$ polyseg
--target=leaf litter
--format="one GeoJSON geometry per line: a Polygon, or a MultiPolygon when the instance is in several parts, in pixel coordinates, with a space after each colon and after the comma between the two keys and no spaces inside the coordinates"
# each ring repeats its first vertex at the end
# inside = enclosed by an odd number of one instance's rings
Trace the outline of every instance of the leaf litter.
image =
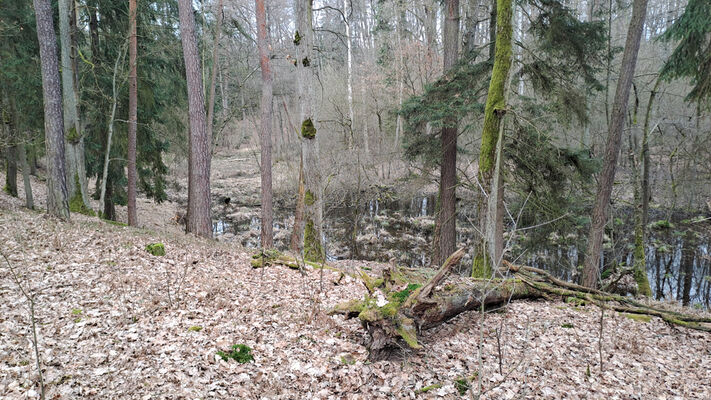
{"type": "MultiPolygon", "coordinates": [[[[499,312],[487,313],[482,321],[478,312],[465,313],[419,336],[423,349],[392,361],[368,362],[364,331],[357,320],[325,314],[335,304],[364,296],[365,290],[360,281],[331,270],[323,270],[323,292],[319,293],[320,271],[303,273],[280,267],[250,268],[250,253],[238,245],[215,242],[173,232],[157,232],[111,225],[92,218],[74,215],[68,224],[20,207],[19,201],[2,194],[0,198],[0,239],[2,250],[20,273],[26,287],[35,295],[39,344],[48,398],[146,399],[209,398],[282,399],[466,398],[478,390],[480,378],[485,399],[711,399],[711,335],[669,326],[656,317],[646,324],[606,310],[605,314],[600,368],[600,309],[548,301],[515,301],[499,312]],[[241,343],[252,349],[252,363],[225,362],[217,352],[241,343]],[[150,243],[164,243],[167,255],[157,258],[144,249],[150,243]],[[471,391],[460,396],[462,378],[469,376],[471,391]]],[[[27,305],[4,264],[0,270],[0,399],[39,398],[27,305]]],[[[338,268],[349,271],[365,265],[377,271],[377,263],[348,260],[335,263],[338,268]]]]}

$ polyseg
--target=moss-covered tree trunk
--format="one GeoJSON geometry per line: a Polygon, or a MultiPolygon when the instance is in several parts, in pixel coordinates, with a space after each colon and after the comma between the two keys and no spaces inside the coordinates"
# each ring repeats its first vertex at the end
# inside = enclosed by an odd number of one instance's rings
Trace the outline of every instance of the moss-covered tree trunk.
{"type": "Polygon", "coordinates": [[[640,179],[638,163],[634,161],[633,152],[629,152],[633,166],[634,204],[634,221],[635,225],[634,234],[634,277],[638,287],[638,294],[644,296],[650,297],[652,294],[646,269],[646,252],[645,248],[647,219],[649,200],[649,143],[650,119],[652,107],[660,81],[658,78],[651,92],[646,109],[643,132],[640,160],[642,163],[642,175],[640,179]]]}
{"type": "Polygon", "coordinates": [[[478,192],[478,214],[479,228],[483,235],[477,245],[472,272],[473,277],[483,277],[490,276],[492,268],[492,259],[499,258],[489,256],[494,253],[488,249],[486,244],[487,230],[487,223],[488,195],[494,195],[498,197],[500,184],[493,185],[494,174],[496,165],[497,143],[499,142],[501,122],[506,111],[506,89],[509,77],[512,60],[512,0],[497,0],[496,9],[496,41],[494,62],[485,110],[485,115],[479,161],[479,181],[482,187],[487,193],[478,192]],[[496,193],[491,193],[492,188],[496,189],[496,193]]]}
{"type": "Polygon", "coordinates": [[[65,149],[66,177],[67,189],[70,200],[72,211],[76,212],[89,207],[84,156],[84,140],[80,124],[79,113],[79,106],[78,85],[76,73],[76,14],[74,10],[74,2],[70,0],[59,0],[58,6],[59,12],[59,25],[61,56],[61,68],[63,107],[65,149]]]}
{"type": "Polygon", "coordinates": [[[317,104],[316,87],[316,67],[313,55],[314,40],[313,21],[313,7],[312,0],[296,0],[297,31],[295,32],[294,43],[297,49],[296,65],[302,89],[299,98],[299,103],[301,107],[302,120],[300,129],[302,146],[304,189],[304,223],[303,250],[305,259],[316,262],[323,261],[325,257],[322,238],[323,189],[320,162],[318,132],[319,125],[316,115],[317,104]]]}

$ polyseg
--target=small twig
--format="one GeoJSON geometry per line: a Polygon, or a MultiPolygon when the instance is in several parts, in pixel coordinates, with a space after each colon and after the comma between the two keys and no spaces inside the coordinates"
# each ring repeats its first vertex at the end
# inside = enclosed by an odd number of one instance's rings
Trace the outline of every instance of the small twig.
{"type": "Polygon", "coordinates": [[[13,267],[6,255],[0,250],[0,254],[6,262],[15,283],[23,295],[27,300],[29,304],[29,311],[31,323],[32,335],[32,342],[36,359],[36,365],[38,373],[40,389],[40,399],[45,400],[45,389],[41,365],[41,361],[37,336],[37,331],[35,313],[35,306],[34,295],[30,295],[23,286],[19,276],[13,267]]]}
{"type": "Polygon", "coordinates": [[[605,308],[604,306],[604,302],[602,302],[600,308],[601,311],[600,318],[599,341],[598,346],[600,362],[600,373],[602,376],[603,372],[603,341],[604,319],[604,312],[605,308]]]}
{"type": "Polygon", "coordinates": [[[497,343],[497,347],[499,366],[499,372],[502,376],[503,374],[503,355],[501,343],[501,338],[503,331],[503,324],[504,320],[502,317],[501,322],[499,328],[495,329],[497,343]]]}

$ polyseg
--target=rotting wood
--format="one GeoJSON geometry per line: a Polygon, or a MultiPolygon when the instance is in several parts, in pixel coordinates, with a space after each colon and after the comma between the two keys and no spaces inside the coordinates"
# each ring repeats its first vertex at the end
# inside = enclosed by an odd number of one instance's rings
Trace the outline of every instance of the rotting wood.
{"type": "Polygon", "coordinates": [[[504,262],[504,266],[509,272],[509,278],[489,280],[447,275],[453,266],[457,264],[465,253],[462,248],[452,255],[434,275],[427,279],[428,274],[407,270],[405,274],[398,269],[386,270],[382,280],[367,276],[368,292],[363,299],[350,301],[339,305],[331,310],[330,314],[343,314],[349,318],[358,317],[367,333],[366,344],[370,352],[371,361],[397,357],[401,349],[421,349],[418,337],[421,331],[437,326],[466,311],[487,309],[521,299],[552,298],[574,298],[620,312],[658,317],[670,324],[711,333],[711,318],[702,317],[671,311],[645,304],[635,299],[585,287],[558,279],[543,270],[504,262]]]}

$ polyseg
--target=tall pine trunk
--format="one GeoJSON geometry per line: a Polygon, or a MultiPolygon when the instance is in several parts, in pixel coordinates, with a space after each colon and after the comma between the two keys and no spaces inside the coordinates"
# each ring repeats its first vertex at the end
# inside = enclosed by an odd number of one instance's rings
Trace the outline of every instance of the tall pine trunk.
{"type": "Polygon", "coordinates": [[[129,0],[129,65],[130,69],[129,74],[129,112],[128,135],[128,173],[127,204],[128,224],[136,227],[137,223],[136,195],[137,187],[136,149],[137,145],[137,67],[136,63],[137,53],[137,40],[136,29],[137,7],[136,0],[129,0]]]}
{"type": "Polygon", "coordinates": [[[636,65],[641,36],[647,7],[647,0],[634,0],[632,15],[629,27],[618,81],[611,115],[603,167],[599,180],[586,252],[582,281],[583,285],[590,288],[596,287],[598,283],[600,254],[602,247],[602,240],[605,226],[608,218],[610,198],[619,155],[621,138],[628,106],[629,95],[636,65]]]}
{"type": "Polygon", "coordinates": [[[190,130],[189,139],[188,203],[186,223],[186,231],[201,236],[212,237],[210,206],[210,139],[207,135],[204,96],[203,97],[201,68],[197,45],[194,13],[191,0],[179,0],[178,3],[181,40],[185,65],[188,95],[189,123],[190,130]]]}
{"type": "MultiPolygon", "coordinates": [[[[446,126],[442,128],[441,141],[442,160],[440,170],[440,186],[439,191],[440,201],[439,213],[437,214],[439,229],[439,251],[434,254],[438,257],[434,261],[435,265],[440,265],[455,251],[456,241],[456,184],[457,121],[453,118],[448,118],[446,126]]],[[[444,73],[447,74],[454,66],[458,58],[459,26],[459,0],[447,0],[443,39],[444,57],[444,73]]]]}
{"type": "MultiPolygon", "coordinates": [[[[214,37],[212,53],[211,77],[208,102],[207,121],[207,134],[209,138],[213,139],[214,110],[216,89],[216,83],[218,76],[218,58],[219,42],[223,20],[223,0],[219,0],[217,7],[217,18],[214,37]]],[[[224,88],[221,84],[223,103],[223,113],[225,108],[224,106],[224,88]]]]}
{"type": "Polygon", "coordinates": [[[65,166],[64,129],[62,111],[62,104],[57,47],[52,15],[52,10],[49,0],[33,0],[35,11],[38,41],[39,42],[43,93],[45,133],[45,143],[47,162],[47,209],[49,214],[64,219],[69,219],[68,195],[66,181],[65,166]]]}
{"type": "MultiPolygon", "coordinates": [[[[509,78],[512,59],[512,38],[513,34],[512,19],[512,0],[498,0],[491,15],[496,15],[496,30],[493,69],[485,109],[485,115],[479,161],[479,180],[481,187],[478,193],[478,213],[479,227],[482,237],[477,246],[472,272],[472,277],[490,277],[493,267],[492,263],[499,263],[498,244],[493,249],[489,248],[492,240],[487,240],[493,235],[498,235],[498,232],[487,232],[492,224],[487,222],[487,216],[501,212],[500,196],[503,189],[500,180],[494,180],[497,164],[497,152],[499,141],[503,141],[503,132],[500,131],[503,118],[506,112],[506,90],[509,78]],[[490,206],[489,196],[494,196],[499,200],[490,206]],[[491,208],[496,206],[497,210],[491,208]]],[[[494,237],[492,242],[498,242],[503,238],[494,237]]],[[[497,224],[501,223],[497,217],[497,224]]]]}
{"type": "Polygon", "coordinates": [[[257,39],[260,61],[262,84],[261,111],[261,127],[260,131],[261,145],[261,242],[262,249],[268,249],[273,247],[273,235],[272,188],[271,154],[272,146],[271,140],[272,130],[272,74],[270,64],[270,58],[265,4],[265,0],[255,0],[256,9],[257,39]]]}

